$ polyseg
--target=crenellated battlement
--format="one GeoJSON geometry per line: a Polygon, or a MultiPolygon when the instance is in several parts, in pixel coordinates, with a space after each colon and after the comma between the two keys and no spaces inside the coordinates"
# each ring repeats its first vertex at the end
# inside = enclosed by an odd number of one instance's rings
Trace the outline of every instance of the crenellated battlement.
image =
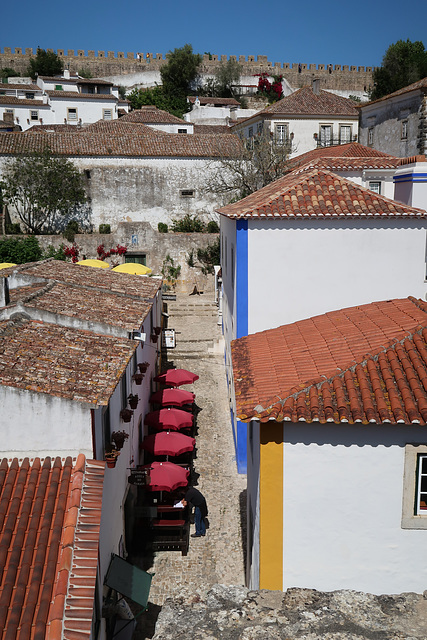
{"type": "MultiPolygon", "coordinates": [[[[366,91],[372,84],[373,67],[355,66],[332,64],[309,64],[298,62],[270,62],[265,55],[245,55],[234,56],[202,55],[201,73],[214,73],[217,65],[230,59],[239,62],[243,69],[243,75],[254,75],[265,72],[275,75],[282,74],[293,88],[303,86],[310,82],[314,75],[321,80],[322,88],[366,91]]],[[[167,62],[166,56],[160,53],[140,52],[129,52],[68,50],[56,49],[57,55],[64,60],[65,65],[72,73],[86,68],[95,76],[108,76],[158,70],[167,62]]],[[[31,56],[37,53],[30,48],[16,48],[4,47],[0,51],[0,67],[11,67],[21,73],[25,73],[31,56]]]]}

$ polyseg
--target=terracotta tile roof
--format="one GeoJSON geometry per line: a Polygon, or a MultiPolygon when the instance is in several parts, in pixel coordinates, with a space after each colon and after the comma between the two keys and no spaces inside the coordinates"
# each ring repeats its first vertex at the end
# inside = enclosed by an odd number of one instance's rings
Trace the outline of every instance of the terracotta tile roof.
{"type": "Polygon", "coordinates": [[[210,125],[194,124],[194,134],[230,134],[230,127],[227,125],[210,125]]]}
{"type": "Polygon", "coordinates": [[[121,121],[126,122],[146,124],[178,124],[187,126],[191,126],[192,123],[188,122],[154,106],[148,106],[133,111],[121,117],[121,121]]]}
{"type": "Polygon", "coordinates": [[[0,384],[6,386],[68,399],[94,406],[107,405],[135,350],[137,343],[131,340],[26,319],[18,318],[0,324],[0,384]]]}
{"type": "Polygon", "coordinates": [[[33,133],[56,132],[63,132],[74,133],[82,129],[79,124],[37,124],[32,126],[25,131],[28,133],[32,132],[33,133]]]}
{"type": "Polygon", "coordinates": [[[360,109],[368,105],[375,104],[394,97],[408,93],[415,90],[427,91],[427,77],[424,78],[398,90],[371,102],[361,104],[356,108],[360,109]]]}
{"type": "Polygon", "coordinates": [[[70,100],[109,101],[117,101],[118,99],[115,95],[111,94],[97,94],[83,93],[76,91],[68,91],[70,92],[59,90],[46,90],[46,94],[51,98],[57,98],[70,100]]]}
{"type": "Polygon", "coordinates": [[[0,277],[9,275],[14,272],[24,275],[71,284],[88,288],[93,288],[114,293],[119,293],[139,299],[152,299],[161,287],[161,278],[157,278],[145,276],[137,276],[115,272],[109,270],[86,267],[71,263],[49,259],[42,261],[10,267],[0,271],[0,277]]]}
{"type": "Polygon", "coordinates": [[[384,158],[393,158],[388,154],[383,152],[361,144],[356,142],[352,142],[341,145],[335,145],[327,147],[320,147],[295,157],[292,159],[292,163],[298,166],[304,164],[309,161],[312,161],[329,157],[338,158],[350,157],[351,158],[362,158],[366,157],[371,158],[375,157],[384,158]]]}
{"type": "MultiPolygon", "coordinates": [[[[236,99],[232,98],[205,97],[198,96],[201,106],[207,105],[222,106],[235,106],[239,107],[240,103],[236,99]]],[[[195,103],[197,96],[188,96],[187,99],[191,104],[195,103]]]]}
{"type": "Polygon", "coordinates": [[[44,103],[40,98],[40,100],[19,98],[14,96],[4,96],[0,95],[0,105],[18,105],[22,107],[29,106],[36,106],[39,108],[45,108],[50,109],[49,105],[44,103]]]}
{"type": "Polygon", "coordinates": [[[42,92],[42,89],[38,85],[34,84],[12,83],[8,82],[8,84],[0,83],[0,90],[18,90],[26,92],[42,92]]]}
{"type": "MultiPolygon", "coordinates": [[[[127,296],[118,292],[113,293],[104,289],[85,288],[81,286],[53,282],[40,289],[40,284],[36,291],[20,291],[19,302],[24,306],[26,310],[31,308],[93,323],[103,323],[112,327],[120,327],[128,332],[139,328],[149,314],[152,304],[147,301],[136,301],[134,297],[127,296]]],[[[17,297],[16,290],[12,290],[12,294],[17,297]]]]}
{"type": "Polygon", "coordinates": [[[297,172],[305,171],[317,168],[324,169],[334,172],[357,171],[362,171],[368,169],[394,170],[401,166],[401,159],[393,157],[355,157],[357,158],[344,157],[340,158],[336,157],[325,157],[309,161],[293,170],[297,172]]]}
{"type": "Polygon", "coordinates": [[[427,423],[427,303],[412,298],[401,300],[390,300],[336,311],[238,339],[232,342],[232,357],[238,418],[247,422],[251,419],[331,422],[427,423]]]}
{"type": "Polygon", "coordinates": [[[77,85],[96,85],[109,86],[111,87],[115,85],[111,82],[100,78],[84,78],[78,77],[76,81],[77,85]]]}
{"type": "Polygon", "coordinates": [[[75,625],[69,621],[77,619],[82,623],[78,626],[87,633],[80,636],[89,638],[93,607],[82,609],[78,596],[83,593],[87,602],[94,602],[101,514],[104,462],[86,461],[80,454],[74,466],[70,457],[62,463],[59,457],[53,461],[48,457],[43,460],[36,458],[30,463],[28,457],[19,463],[17,459],[1,461],[0,468],[0,562],[2,577],[0,584],[0,624],[4,636],[20,640],[27,638],[45,638],[49,640],[62,637],[66,640],[75,638],[71,632],[75,625]]]}
{"type": "Polygon", "coordinates": [[[267,107],[256,115],[265,117],[287,116],[295,115],[306,116],[349,116],[358,117],[358,111],[351,100],[345,98],[324,90],[320,90],[318,94],[314,93],[311,87],[303,87],[273,104],[267,107]]]}
{"type": "Polygon", "coordinates": [[[74,133],[62,132],[41,132],[38,136],[36,131],[26,132],[18,132],[0,137],[0,155],[14,155],[19,153],[40,151],[49,146],[53,153],[61,155],[84,157],[175,157],[197,157],[201,158],[228,157],[239,154],[241,145],[236,135],[179,135],[156,130],[142,125],[133,125],[133,130],[123,133],[118,130],[116,134],[109,129],[105,132],[99,133],[84,128],[78,129],[74,133]]]}
{"type": "Polygon", "coordinates": [[[293,172],[237,202],[221,208],[218,212],[231,218],[253,218],[251,219],[310,217],[323,218],[346,216],[356,217],[377,216],[398,216],[425,217],[426,212],[383,197],[329,171],[316,169],[301,173],[293,172]]]}

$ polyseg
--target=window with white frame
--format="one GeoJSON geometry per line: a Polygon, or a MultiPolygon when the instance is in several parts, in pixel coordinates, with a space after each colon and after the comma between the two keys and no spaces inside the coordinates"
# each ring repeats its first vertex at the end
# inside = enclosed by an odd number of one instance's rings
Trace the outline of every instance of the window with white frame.
{"type": "Polygon", "coordinates": [[[38,111],[36,110],[30,110],[30,120],[33,121],[38,121],[38,111]]]}
{"type": "Polygon", "coordinates": [[[275,127],[275,140],[277,144],[284,144],[288,142],[289,138],[289,128],[288,124],[276,124],[275,127]]]}
{"type": "Polygon", "coordinates": [[[401,124],[401,139],[407,139],[408,135],[408,122],[407,120],[403,120],[401,124]]]}
{"type": "Polygon", "coordinates": [[[372,127],[368,129],[368,145],[373,145],[374,135],[374,128],[372,127]]]}
{"type": "Polygon", "coordinates": [[[112,109],[103,109],[103,119],[106,120],[112,120],[113,118],[113,114],[112,109]]]}
{"type": "Polygon", "coordinates": [[[378,194],[381,194],[381,181],[370,181],[369,184],[369,189],[374,192],[378,194]]]}
{"type": "Polygon", "coordinates": [[[183,134],[187,134],[187,129],[178,128],[178,133],[183,134]]]}
{"type": "Polygon", "coordinates": [[[320,145],[323,146],[330,146],[332,143],[332,125],[330,124],[326,124],[324,125],[320,125],[320,145]]]}
{"type": "Polygon", "coordinates": [[[406,444],[405,450],[403,488],[402,511],[402,516],[401,527],[405,529],[427,529],[427,445],[418,445],[406,444]]]}
{"type": "Polygon", "coordinates": [[[339,135],[340,137],[340,144],[346,144],[351,142],[352,134],[352,129],[351,125],[340,125],[339,135]]]}
{"type": "Polygon", "coordinates": [[[77,110],[77,108],[68,108],[67,111],[67,120],[72,121],[77,121],[78,117],[77,110]]]}

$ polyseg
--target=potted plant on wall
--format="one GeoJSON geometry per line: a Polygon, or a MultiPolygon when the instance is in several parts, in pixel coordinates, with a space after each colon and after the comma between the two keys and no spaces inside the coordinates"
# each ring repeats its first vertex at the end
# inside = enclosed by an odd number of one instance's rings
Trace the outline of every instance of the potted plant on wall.
{"type": "Polygon", "coordinates": [[[135,410],[137,407],[139,400],[139,398],[137,394],[131,394],[128,396],[129,404],[132,410],[135,410]]]}
{"type": "Polygon", "coordinates": [[[121,410],[120,415],[121,419],[125,422],[130,422],[133,415],[133,410],[126,408],[121,410]]]}
{"type": "Polygon", "coordinates": [[[114,468],[116,465],[117,459],[120,454],[120,452],[116,449],[112,448],[110,444],[108,449],[105,453],[105,459],[107,463],[107,467],[110,468],[114,468]]]}
{"type": "Polygon", "coordinates": [[[147,362],[141,362],[143,363],[139,363],[138,366],[140,373],[144,374],[147,370],[149,366],[149,363],[147,362]]]}
{"type": "Polygon", "coordinates": [[[116,431],[111,434],[111,439],[115,446],[117,450],[121,450],[123,447],[125,440],[129,439],[129,434],[123,430],[124,431],[116,431]]]}
{"type": "Polygon", "coordinates": [[[132,377],[136,384],[139,385],[141,384],[144,377],[144,374],[142,373],[134,373],[132,377]]]}

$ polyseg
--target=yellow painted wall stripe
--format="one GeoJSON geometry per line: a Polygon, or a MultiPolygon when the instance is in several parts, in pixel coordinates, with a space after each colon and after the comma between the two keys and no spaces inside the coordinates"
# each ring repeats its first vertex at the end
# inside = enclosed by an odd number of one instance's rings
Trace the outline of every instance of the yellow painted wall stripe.
{"type": "Polygon", "coordinates": [[[260,425],[260,545],[259,551],[260,567],[259,585],[261,589],[282,590],[283,580],[282,574],[283,558],[283,425],[275,422],[270,422],[260,425]]]}

